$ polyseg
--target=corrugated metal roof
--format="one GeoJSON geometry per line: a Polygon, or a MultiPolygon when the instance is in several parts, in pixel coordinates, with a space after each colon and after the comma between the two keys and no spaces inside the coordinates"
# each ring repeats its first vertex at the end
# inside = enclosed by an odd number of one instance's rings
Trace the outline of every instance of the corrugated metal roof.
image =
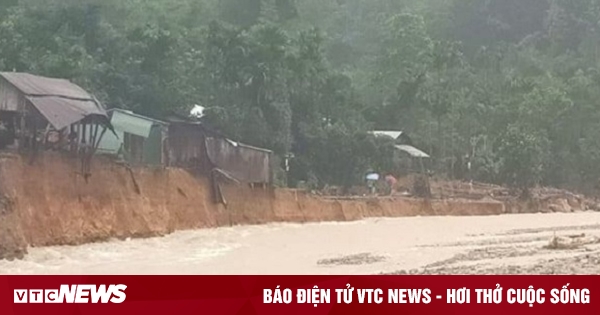
{"type": "Polygon", "coordinates": [[[58,96],[62,97],[86,100],[93,100],[92,96],[80,87],[67,80],[63,79],[50,78],[38,76],[26,73],[0,72],[0,76],[4,77],[9,82],[26,95],[31,96],[58,96]]]}
{"type": "Polygon", "coordinates": [[[25,73],[0,72],[0,76],[2,77],[25,95],[35,108],[49,121],[52,126],[58,130],[78,122],[87,117],[93,115],[97,115],[107,118],[106,112],[97,102],[92,96],[80,87],[64,79],[48,78],[25,73]]]}
{"type": "Polygon", "coordinates": [[[117,108],[113,108],[106,111],[110,113],[113,112],[120,112],[125,114],[131,116],[139,118],[146,120],[151,121],[156,124],[161,124],[167,126],[168,124],[167,122],[152,118],[138,114],[130,110],[128,110],[117,108]]]}
{"type": "Polygon", "coordinates": [[[111,119],[111,123],[116,130],[124,131],[124,132],[142,137],[147,138],[149,137],[152,127],[155,124],[153,120],[140,116],[121,111],[114,111],[111,119]]]}
{"type": "Polygon", "coordinates": [[[395,147],[399,150],[403,151],[407,153],[413,157],[427,158],[431,157],[429,155],[422,151],[414,147],[407,145],[396,145],[395,147]]]}
{"type": "Polygon", "coordinates": [[[376,136],[387,136],[392,138],[396,140],[397,139],[404,133],[401,131],[373,131],[370,133],[376,136]]]}
{"type": "Polygon", "coordinates": [[[60,130],[70,125],[78,122],[91,115],[98,115],[106,117],[104,110],[98,107],[94,101],[86,100],[77,100],[53,96],[47,97],[35,97],[31,96],[27,98],[40,112],[55,129],[60,130]]]}
{"type": "Polygon", "coordinates": [[[263,152],[268,153],[273,153],[273,151],[268,149],[261,148],[248,145],[242,143],[236,142],[230,139],[225,138],[225,140],[235,147],[240,147],[249,149],[263,152]]]}
{"type": "Polygon", "coordinates": [[[270,167],[271,157],[271,152],[266,150],[243,145],[224,138],[220,138],[206,137],[205,144],[207,152],[210,162],[220,169],[225,171],[239,181],[253,183],[269,183],[271,171],[270,167]]]}

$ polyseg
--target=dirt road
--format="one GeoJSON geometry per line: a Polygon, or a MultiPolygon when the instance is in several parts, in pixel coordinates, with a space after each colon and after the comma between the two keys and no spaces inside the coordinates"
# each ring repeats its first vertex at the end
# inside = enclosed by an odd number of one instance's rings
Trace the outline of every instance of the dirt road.
{"type": "Polygon", "coordinates": [[[368,274],[391,273],[475,274],[557,274],[600,274],[600,213],[589,213],[512,215],[484,217],[421,217],[390,219],[374,219],[349,223],[330,223],[299,225],[285,224],[225,228],[180,232],[161,238],[116,241],[72,247],[30,248],[25,261],[0,261],[0,273],[5,274],[368,274]],[[550,248],[546,248],[556,235],[556,240],[550,248]]]}

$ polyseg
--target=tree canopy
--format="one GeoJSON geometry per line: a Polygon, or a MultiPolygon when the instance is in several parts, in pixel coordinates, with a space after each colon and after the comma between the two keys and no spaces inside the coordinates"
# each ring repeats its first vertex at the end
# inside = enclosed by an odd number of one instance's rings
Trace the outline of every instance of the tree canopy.
{"type": "Polygon", "coordinates": [[[472,176],[477,180],[523,187],[541,184],[593,192],[600,177],[600,24],[600,0],[425,0],[421,1],[357,0],[127,0],[0,0],[0,71],[28,71],[40,75],[68,78],[93,92],[107,106],[129,109],[158,118],[169,110],[186,110],[196,103],[207,108],[207,121],[236,140],[273,149],[279,157],[293,153],[289,182],[308,181],[317,185],[350,185],[359,183],[370,167],[382,172],[392,171],[392,141],[369,136],[368,130],[402,130],[411,135],[416,145],[432,155],[432,166],[439,175],[461,178],[459,170],[467,157],[472,163],[472,176]]]}

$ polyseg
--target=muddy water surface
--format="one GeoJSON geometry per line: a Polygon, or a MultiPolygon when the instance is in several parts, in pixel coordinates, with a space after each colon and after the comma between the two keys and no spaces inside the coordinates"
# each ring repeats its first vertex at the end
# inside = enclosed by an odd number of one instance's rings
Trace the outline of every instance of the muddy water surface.
{"type": "Polygon", "coordinates": [[[246,226],[178,232],[161,238],[140,239],[73,246],[30,248],[26,259],[19,261],[0,261],[0,273],[7,274],[326,274],[422,273],[600,273],[600,243],[600,213],[588,213],[567,214],[539,214],[474,217],[420,217],[389,219],[372,219],[350,223],[290,224],[275,224],[260,226],[246,226]],[[567,249],[545,249],[554,236],[579,237],[586,241],[567,249]]]}

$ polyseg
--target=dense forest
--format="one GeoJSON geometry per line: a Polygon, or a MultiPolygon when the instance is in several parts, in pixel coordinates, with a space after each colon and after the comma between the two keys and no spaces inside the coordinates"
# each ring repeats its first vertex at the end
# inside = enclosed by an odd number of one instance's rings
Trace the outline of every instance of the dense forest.
{"type": "Polygon", "coordinates": [[[293,153],[289,176],[290,186],[302,180],[314,185],[349,185],[360,183],[367,169],[391,170],[391,142],[369,136],[368,130],[403,130],[413,137],[415,144],[432,155],[431,167],[437,175],[461,179],[466,157],[472,162],[471,176],[476,180],[525,187],[541,184],[594,193],[600,175],[600,0],[169,0],[0,0],[0,69],[67,78],[89,89],[109,107],[127,108],[159,119],[167,111],[187,110],[196,103],[207,108],[206,122],[239,141],[273,149],[280,158],[293,153]]]}

